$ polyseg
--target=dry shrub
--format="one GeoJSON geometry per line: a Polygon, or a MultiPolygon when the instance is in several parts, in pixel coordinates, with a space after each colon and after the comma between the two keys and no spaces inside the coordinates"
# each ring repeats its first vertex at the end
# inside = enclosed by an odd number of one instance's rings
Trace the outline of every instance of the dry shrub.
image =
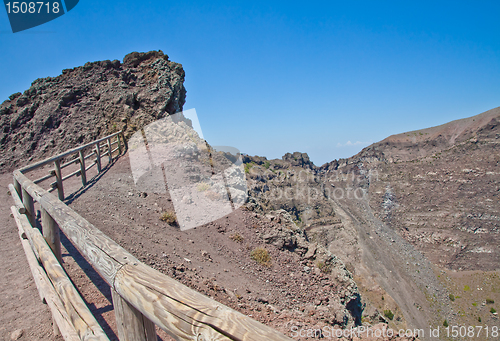
{"type": "Polygon", "coordinates": [[[165,222],[171,225],[176,224],[177,221],[176,218],[175,212],[171,211],[166,211],[161,214],[159,218],[160,220],[165,222]]]}
{"type": "Polygon", "coordinates": [[[203,192],[209,190],[211,186],[207,183],[203,182],[197,184],[197,189],[199,192],[203,192]]]}
{"type": "Polygon", "coordinates": [[[260,264],[269,267],[271,264],[271,258],[268,251],[264,248],[260,247],[256,247],[250,254],[251,258],[260,264]]]}
{"type": "Polygon", "coordinates": [[[242,243],[244,239],[239,233],[236,233],[232,235],[231,234],[230,239],[231,239],[239,243],[242,243]]]}

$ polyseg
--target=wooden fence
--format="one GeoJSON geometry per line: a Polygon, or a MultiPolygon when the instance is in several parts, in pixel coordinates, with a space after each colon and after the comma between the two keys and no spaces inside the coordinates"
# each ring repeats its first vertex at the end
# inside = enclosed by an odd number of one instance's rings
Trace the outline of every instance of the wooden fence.
{"type": "Polygon", "coordinates": [[[77,292],[61,265],[61,249],[59,235],[61,230],[80,252],[110,286],[120,341],[156,341],[155,323],[177,340],[292,340],[282,334],[181,284],[175,280],[145,265],[62,202],[64,198],[63,181],[71,176],[80,175],[84,186],[86,185],[86,171],[95,164],[101,172],[100,159],[107,154],[110,162],[115,151],[121,153],[125,142],[119,139],[124,136],[119,132],[99,140],[21,169],[14,171],[14,184],[9,186],[15,205],[11,209],[17,224],[22,243],[41,298],[49,305],[53,316],[56,333],[60,332],[65,340],[109,340],[77,292]],[[54,168],[48,175],[32,182],[24,173],[54,162],[54,168]],[[60,170],[72,163],[80,163],[80,170],[63,177],[60,170]],[[39,203],[43,234],[36,228],[34,202],[39,203]],[[46,191],[37,184],[53,176],[57,178],[46,191]],[[93,155],[95,159],[92,165],[85,167],[85,161],[93,155]],[[61,159],[78,154],[73,160],[60,164],[61,159]],[[102,156],[100,148],[104,140],[106,145],[106,151],[102,156]],[[48,192],[58,188],[58,198],[48,192]],[[92,152],[86,157],[84,151],[93,147],[92,152]],[[112,143],[113,136],[118,140],[112,143]],[[113,150],[114,143],[118,147],[113,150]]]}

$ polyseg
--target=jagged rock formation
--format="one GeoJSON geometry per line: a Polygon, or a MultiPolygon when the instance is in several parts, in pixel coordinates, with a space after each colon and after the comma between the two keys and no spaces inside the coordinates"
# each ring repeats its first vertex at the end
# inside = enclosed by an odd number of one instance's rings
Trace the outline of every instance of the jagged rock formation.
{"type": "Polygon", "coordinates": [[[121,129],[129,136],[138,129],[155,120],[182,110],[185,101],[186,91],[183,84],[185,75],[182,65],[168,60],[168,56],[158,50],[145,53],[134,52],[124,57],[123,63],[117,60],[92,62],[76,68],[63,70],[61,75],[35,80],[29,89],[22,93],[15,93],[0,105],[0,171],[8,171],[27,163],[47,157],[121,129]]]}
{"type": "MultiPolygon", "coordinates": [[[[183,232],[177,226],[160,224],[157,216],[173,207],[171,193],[149,187],[138,194],[130,172],[129,153],[115,163],[110,172],[111,176],[100,179],[98,185],[86,189],[84,194],[69,203],[86,218],[149,264],[189,286],[264,322],[279,321],[275,327],[289,334],[288,323],[305,324],[345,328],[361,324],[363,306],[358,288],[351,273],[341,260],[320,243],[309,239],[307,231],[296,224],[309,219],[308,227],[317,223],[338,222],[333,210],[328,210],[318,194],[316,215],[306,216],[304,212],[310,212],[310,201],[302,203],[299,195],[291,206],[284,200],[280,203],[255,201],[227,216],[200,226],[197,231],[183,232]],[[271,257],[271,263],[264,266],[251,257],[251,251],[263,246],[271,257]],[[108,194],[104,206],[102,189],[113,187],[113,194],[108,194]],[[292,217],[287,211],[292,207],[299,207],[292,217]],[[114,207],[112,213],[107,205],[114,207]],[[113,220],[102,218],[113,216],[113,220]]],[[[0,172],[5,172],[91,141],[118,130],[123,130],[128,139],[135,132],[151,123],[182,110],[185,101],[184,72],[181,65],[170,61],[160,50],[144,53],[130,53],[121,61],[99,61],[63,71],[60,76],[35,80],[27,91],[11,95],[0,107],[0,172]]],[[[285,180],[291,185],[306,170],[312,174],[318,170],[305,153],[292,153],[273,163],[268,179],[285,180]]],[[[234,155],[211,151],[211,160],[202,156],[199,161],[209,164],[213,160],[227,159],[233,162],[234,155]]],[[[255,157],[256,166],[251,172],[256,178],[255,169],[268,170],[267,159],[255,157]]],[[[178,150],[183,158],[192,158],[191,150],[178,150]]],[[[201,179],[202,173],[192,167],[193,175],[201,179]]],[[[187,195],[181,200],[188,204],[193,202],[187,195]]],[[[219,193],[199,190],[198,195],[219,193]]],[[[195,148],[204,148],[202,141],[195,148]]],[[[234,190],[231,195],[236,198],[234,190]]]]}
{"type": "MultiPolygon", "coordinates": [[[[264,213],[279,209],[285,209],[307,234],[308,238],[336,254],[356,276],[358,285],[364,286],[363,295],[380,296],[380,288],[370,289],[373,283],[370,279],[378,277],[377,283],[387,292],[386,296],[393,296],[410,324],[424,326],[429,323],[425,319],[455,319],[449,305],[446,291],[434,273],[432,262],[442,269],[465,270],[498,270],[500,262],[500,159],[498,150],[500,145],[500,107],[482,114],[431,128],[391,136],[366,148],[351,158],[332,161],[320,167],[311,164],[307,156],[301,153],[286,154],[281,160],[267,160],[261,157],[245,157],[251,209],[264,213]]],[[[378,315],[370,304],[364,312],[368,315],[378,315]]]]}
{"type": "Polygon", "coordinates": [[[367,172],[376,172],[378,179],[370,184],[369,190],[371,207],[378,217],[398,232],[419,250],[423,251],[432,262],[443,268],[458,270],[499,270],[500,258],[500,189],[500,108],[496,108],[482,114],[453,122],[437,127],[392,136],[365,149],[349,160],[349,164],[367,172]]]}

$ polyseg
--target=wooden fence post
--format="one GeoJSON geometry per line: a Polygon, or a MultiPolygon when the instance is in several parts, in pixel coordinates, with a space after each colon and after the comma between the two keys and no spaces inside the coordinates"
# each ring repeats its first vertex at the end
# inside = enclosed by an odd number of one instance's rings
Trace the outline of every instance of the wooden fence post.
{"type": "Polygon", "coordinates": [[[155,325],[141,313],[120,296],[112,287],[111,289],[112,297],[118,333],[118,337],[120,341],[156,341],[157,339],[155,325]]]}
{"type": "Polygon", "coordinates": [[[123,130],[120,135],[121,135],[123,142],[125,152],[126,150],[127,152],[128,148],[127,142],[124,135],[123,130]]]}
{"type": "Polygon", "coordinates": [[[14,187],[20,199],[22,200],[22,189],[20,184],[14,176],[13,183],[14,187]]]}
{"type": "Polygon", "coordinates": [[[119,135],[115,135],[117,136],[117,140],[118,150],[119,155],[121,155],[122,151],[120,138],[120,134],[117,134],[119,135]]]}
{"type": "Polygon", "coordinates": [[[44,208],[41,209],[42,223],[42,229],[44,238],[59,262],[62,263],[62,258],[60,238],[59,226],[52,217],[48,214],[44,208]]]}
{"type": "Polygon", "coordinates": [[[26,210],[26,214],[32,226],[32,227],[36,227],[36,217],[34,207],[34,203],[33,199],[29,193],[23,188],[22,189],[22,198],[23,204],[26,210]]]}
{"type": "Polygon", "coordinates": [[[60,164],[60,160],[56,160],[54,161],[55,167],[55,173],[57,184],[58,194],[59,200],[63,201],[64,199],[64,194],[62,177],[60,164]]]}
{"type": "Polygon", "coordinates": [[[100,144],[98,143],[97,142],[95,151],[96,153],[96,162],[98,173],[102,172],[101,171],[101,167],[100,148],[100,144]]]}
{"type": "Polygon", "coordinates": [[[111,138],[109,138],[107,139],[108,153],[108,163],[111,163],[112,161],[112,151],[111,138]]]}
{"type": "Polygon", "coordinates": [[[82,181],[83,186],[86,186],[87,182],[86,175],[85,158],[83,150],[80,150],[79,154],[80,162],[80,173],[82,181]]]}

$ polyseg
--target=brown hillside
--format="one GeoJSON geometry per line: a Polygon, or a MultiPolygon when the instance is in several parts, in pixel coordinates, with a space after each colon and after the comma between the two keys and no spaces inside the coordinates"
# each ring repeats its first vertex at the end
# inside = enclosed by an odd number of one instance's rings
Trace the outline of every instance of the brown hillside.
{"type": "Polygon", "coordinates": [[[15,93],[0,105],[0,171],[7,171],[33,161],[39,160],[96,139],[109,133],[123,129],[127,136],[146,124],[165,116],[182,110],[186,93],[183,83],[185,74],[182,65],[168,60],[168,56],[158,50],[145,53],[134,52],[124,57],[123,63],[117,60],[109,60],[87,63],[84,66],[63,70],[61,75],[35,80],[29,89],[22,93],[15,93]]]}

